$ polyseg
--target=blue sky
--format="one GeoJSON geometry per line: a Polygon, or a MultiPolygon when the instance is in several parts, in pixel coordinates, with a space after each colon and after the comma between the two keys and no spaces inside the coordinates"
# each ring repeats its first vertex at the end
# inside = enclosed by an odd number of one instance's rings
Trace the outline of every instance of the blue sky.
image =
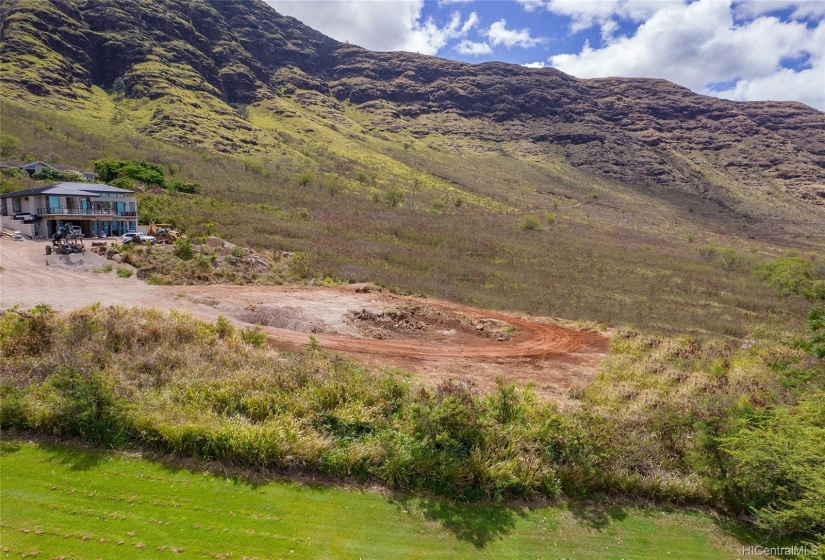
{"type": "Polygon", "coordinates": [[[495,60],[541,68],[554,67],[580,78],[616,76],[664,78],[704,94],[738,100],[797,100],[825,111],[825,0],[754,0],[739,2],[728,0],[266,0],[283,14],[291,15],[329,36],[374,50],[403,50],[474,63],[495,60]]]}

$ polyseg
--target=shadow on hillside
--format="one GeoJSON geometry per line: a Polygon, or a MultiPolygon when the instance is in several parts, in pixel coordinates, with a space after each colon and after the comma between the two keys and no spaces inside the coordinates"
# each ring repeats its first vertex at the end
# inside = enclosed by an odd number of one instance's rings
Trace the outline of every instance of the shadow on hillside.
{"type": "Polygon", "coordinates": [[[611,523],[624,520],[627,516],[627,511],[623,506],[614,504],[582,503],[576,502],[571,502],[568,507],[573,517],[581,524],[595,530],[603,530],[610,526],[611,523]]]}
{"type": "Polygon", "coordinates": [[[489,543],[502,538],[511,533],[515,528],[517,517],[525,515],[519,508],[486,504],[456,504],[445,500],[431,499],[424,499],[411,501],[407,499],[400,501],[391,501],[406,512],[411,508],[420,510],[427,521],[436,522],[460,540],[471,543],[475,548],[484,549],[489,543]]]}

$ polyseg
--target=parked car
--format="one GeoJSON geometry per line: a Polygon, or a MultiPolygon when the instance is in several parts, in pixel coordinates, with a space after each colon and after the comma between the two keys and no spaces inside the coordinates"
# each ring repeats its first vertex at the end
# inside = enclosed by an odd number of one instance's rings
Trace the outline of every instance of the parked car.
{"type": "Polygon", "coordinates": [[[121,237],[121,241],[123,244],[132,243],[147,244],[145,243],[154,244],[156,240],[154,236],[150,236],[139,232],[128,232],[121,237]]]}
{"type": "Polygon", "coordinates": [[[24,236],[23,238],[22,232],[18,231],[14,231],[13,236],[13,240],[16,241],[24,241],[24,236]]]}

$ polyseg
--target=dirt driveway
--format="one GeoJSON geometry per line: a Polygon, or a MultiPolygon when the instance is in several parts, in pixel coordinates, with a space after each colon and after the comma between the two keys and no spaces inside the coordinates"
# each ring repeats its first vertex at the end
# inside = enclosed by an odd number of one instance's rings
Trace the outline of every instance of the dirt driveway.
{"type": "Polygon", "coordinates": [[[27,308],[42,302],[64,311],[94,303],[149,306],[183,311],[213,321],[220,315],[231,317],[238,325],[261,324],[273,346],[290,350],[310,342],[311,335],[325,349],[348,354],[371,365],[398,367],[433,381],[455,378],[472,382],[484,391],[494,387],[497,374],[509,382],[534,383],[539,394],[562,401],[574,380],[587,381],[594,376],[607,351],[608,339],[600,334],[569,329],[549,319],[520,317],[434,300],[401,296],[361,285],[330,288],[317,287],[203,286],[150,286],[134,277],[121,279],[114,271],[100,272],[110,261],[90,253],[69,256],[45,255],[45,242],[14,242],[4,236],[0,241],[0,308],[6,309],[16,305],[27,308]]]}

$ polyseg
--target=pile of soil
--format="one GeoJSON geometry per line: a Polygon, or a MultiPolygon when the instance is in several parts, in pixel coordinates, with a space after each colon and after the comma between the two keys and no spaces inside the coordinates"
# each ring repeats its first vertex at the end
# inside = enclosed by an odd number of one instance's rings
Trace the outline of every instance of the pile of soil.
{"type": "Polygon", "coordinates": [[[365,337],[379,340],[409,338],[432,337],[436,335],[481,337],[503,341],[509,340],[516,329],[507,322],[490,318],[483,318],[474,321],[464,316],[451,314],[439,309],[426,306],[405,305],[394,309],[381,311],[372,311],[365,309],[350,312],[347,316],[365,337]]]}
{"type": "Polygon", "coordinates": [[[323,320],[313,316],[302,307],[288,305],[266,304],[252,305],[231,314],[234,318],[246,323],[289,330],[306,333],[319,333],[334,332],[323,320]]]}

